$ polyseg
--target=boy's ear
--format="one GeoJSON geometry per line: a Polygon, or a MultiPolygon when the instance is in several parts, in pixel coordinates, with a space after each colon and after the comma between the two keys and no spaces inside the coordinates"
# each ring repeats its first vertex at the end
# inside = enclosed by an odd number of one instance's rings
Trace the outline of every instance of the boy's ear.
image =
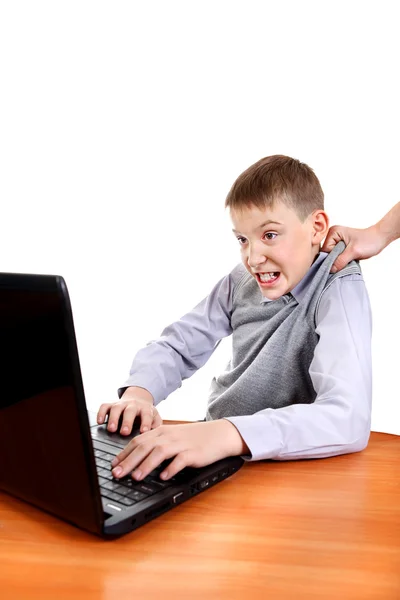
{"type": "Polygon", "coordinates": [[[312,244],[320,244],[324,238],[325,238],[329,228],[329,220],[328,216],[325,211],[321,210],[317,210],[312,213],[311,217],[312,221],[312,244]]]}

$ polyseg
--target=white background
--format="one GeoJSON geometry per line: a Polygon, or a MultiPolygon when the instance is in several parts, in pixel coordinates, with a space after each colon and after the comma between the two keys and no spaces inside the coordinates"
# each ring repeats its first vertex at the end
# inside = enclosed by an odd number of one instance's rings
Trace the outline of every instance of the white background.
{"type": "MultiPolygon", "coordinates": [[[[225,196],[237,175],[260,157],[278,153],[294,156],[314,167],[323,187],[330,221],[365,228],[380,219],[399,199],[399,40],[396,2],[228,1],[114,1],[22,2],[10,0],[0,4],[0,190],[1,206],[0,271],[57,273],[65,276],[71,297],[88,407],[95,409],[103,402],[116,400],[116,390],[126,379],[135,351],[202,299],[219,279],[239,261],[239,252],[223,208],[225,196]]],[[[374,369],[373,429],[400,434],[399,334],[399,278],[400,242],[396,241],[377,257],[362,263],[374,315],[373,359],[374,369]]],[[[209,380],[225,364],[229,353],[229,341],[222,344],[207,365],[159,407],[163,418],[198,419],[204,416],[209,380]]]]}

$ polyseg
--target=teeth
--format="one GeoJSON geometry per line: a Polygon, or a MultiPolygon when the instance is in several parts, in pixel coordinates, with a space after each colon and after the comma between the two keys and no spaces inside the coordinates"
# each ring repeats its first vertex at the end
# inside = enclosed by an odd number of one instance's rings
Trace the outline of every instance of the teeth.
{"type": "Polygon", "coordinates": [[[277,277],[278,273],[276,272],[270,272],[272,273],[259,274],[260,280],[266,282],[277,277]]]}

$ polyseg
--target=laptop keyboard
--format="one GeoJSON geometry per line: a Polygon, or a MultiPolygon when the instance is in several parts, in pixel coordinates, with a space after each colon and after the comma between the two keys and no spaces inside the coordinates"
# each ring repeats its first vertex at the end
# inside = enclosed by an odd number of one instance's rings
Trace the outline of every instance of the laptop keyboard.
{"type": "Polygon", "coordinates": [[[166,461],[140,482],[135,481],[130,476],[117,480],[112,476],[111,469],[111,461],[114,459],[115,455],[96,448],[96,444],[94,444],[94,452],[100,488],[101,495],[107,499],[115,501],[124,506],[129,507],[142,500],[176,483],[177,478],[175,477],[165,482],[159,479],[159,475],[169,461],[166,461]]]}

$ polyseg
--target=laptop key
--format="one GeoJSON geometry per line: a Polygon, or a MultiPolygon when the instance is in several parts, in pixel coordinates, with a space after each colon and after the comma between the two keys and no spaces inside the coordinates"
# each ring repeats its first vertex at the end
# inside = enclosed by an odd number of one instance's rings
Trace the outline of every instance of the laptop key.
{"type": "Polygon", "coordinates": [[[165,460],[149,474],[152,476],[158,477],[161,472],[169,465],[171,461],[169,460],[165,460]]]}
{"type": "Polygon", "coordinates": [[[113,500],[117,502],[121,503],[122,496],[116,493],[106,489],[102,488],[101,489],[101,495],[106,498],[109,499],[113,500]]]}
{"type": "Polygon", "coordinates": [[[166,481],[161,480],[157,477],[151,477],[151,475],[150,475],[143,479],[143,483],[147,483],[151,485],[157,486],[160,490],[170,486],[170,484],[166,481]]]}
{"type": "Polygon", "coordinates": [[[130,476],[129,476],[126,478],[118,480],[120,484],[130,489],[133,487],[134,483],[134,482],[130,476]]]}
{"type": "Polygon", "coordinates": [[[115,455],[108,453],[102,453],[104,454],[103,459],[111,462],[115,457],[115,455]]]}
{"type": "Polygon", "coordinates": [[[110,473],[112,473],[106,469],[102,468],[101,468],[97,470],[98,475],[102,477],[108,477],[106,476],[110,473]]]}
{"type": "Polygon", "coordinates": [[[135,490],[132,491],[131,490],[127,497],[137,501],[139,501],[147,497],[146,494],[143,493],[135,490]]]}
{"type": "Polygon", "coordinates": [[[126,487],[119,484],[118,483],[114,489],[117,492],[123,495],[127,495],[129,493],[130,489],[126,487]]]}
{"type": "Polygon", "coordinates": [[[146,482],[147,483],[137,483],[134,487],[134,489],[142,492],[146,494],[147,495],[151,495],[157,492],[161,491],[161,488],[146,482]]]}
{"type": "Polygon", "coordinates": [[[121,500],[120,498],[119,502],[124,505],[129,506],[133,505],[136,501],[136,500],[129,497],[123,496],[125,497],[121,497],[121,500]]]}
{"type": "Polygon", "coordinates": [[[114,491],[115,485],[113,481],[106,481],[103,485],[102,483],[102,488],[104,488],[111,491],[114,491]]]}
{"type": "Polygon", "coordinates": [[[105,489],[103,485],[101,486],[100,487],[100,492],[101,496],[109,497],[114,493],[110,490],[106,488],[105,489]]]}
{"type": "Polygon", "coordinates": [[[117,481],[113,479],[114,480],[109,481],[109,486],[107,486],[109,490],[115,491],[117,492],[120,487],[121,487],[117,481]]]}
{"type": "Polygon", "coordinates": [[[113,500],[120,502],[121,496],[114,492],[108,491],[105,493],[106,497],[107,497],[113,500]]]}

